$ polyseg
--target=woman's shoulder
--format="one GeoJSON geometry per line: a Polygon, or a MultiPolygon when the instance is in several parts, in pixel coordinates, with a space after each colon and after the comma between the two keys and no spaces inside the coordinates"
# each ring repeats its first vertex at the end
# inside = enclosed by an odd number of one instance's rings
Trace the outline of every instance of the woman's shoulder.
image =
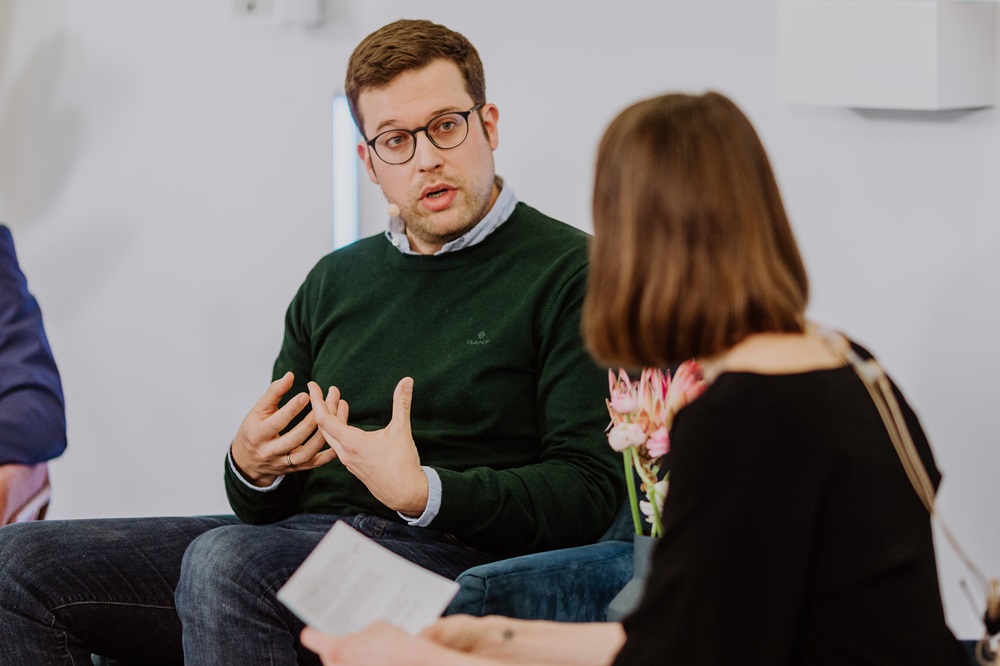
{"type": "Polygon", "coordinates": [[[678,438],[690,437],[702,441],[710,441],[722,446],[727,442],[738,442],[741,448],[759,439],[769,446],[784,440],[795,442],[806,436],[822,438],[837,431],[852,415],[869,407],[870,397],[858,383],[857,377],[849,365],[779,373],[771,373],[742,370],[729,370],[717,376],[701,396],[677,414],[673,430],[678,438]]]}

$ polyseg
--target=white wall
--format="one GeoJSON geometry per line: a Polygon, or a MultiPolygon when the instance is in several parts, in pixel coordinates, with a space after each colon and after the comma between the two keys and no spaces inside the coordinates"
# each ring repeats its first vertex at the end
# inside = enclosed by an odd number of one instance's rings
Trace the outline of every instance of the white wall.
{"type": "MultiPolygon", "coordinates": [[[[993,336],[1000,327],[1000,111],[905,113],[788,106],[775,96],[775,10],[773,0],[584,1],[479,3],[399,0],[329,2],[333,20],[317,31],[253,28],[231,17],[230,0],[0,0],[0,217],[13,227],[24,267],[42,307],[67,392],[70,448],[54,465],[53,518],[228,512],[221,483],[223,452],[244,414],[265,387],[280,340],[283,310],[308,268],[331,246],[329,99],[342,84],[346,56],[361,37],[385,22],[404,16],[431,18],[466,33],[479,48],[487,67],[489,98],[501,106],[499,169],[524,201],[588,230],[593,153],[604,126],[626,103],[664,91],[716,89],[734,98],[755,122],[771,154],[813,281],[812,318],[844,329],[877,352],[923,418],[945,475],[940,506],[966,549],[988,572],[1000,573],[1000,536],[986,509],[1000,505],[993,380],[1000,372],[993,336]]],[[[979,628],[957,581],[968,576],[941,540],[942,582],[950,621],[959,634],[973,637],[979,628]]],[[[380,194],[364,181],[364,227],[375,231],[383,221],[380,194]]]]}

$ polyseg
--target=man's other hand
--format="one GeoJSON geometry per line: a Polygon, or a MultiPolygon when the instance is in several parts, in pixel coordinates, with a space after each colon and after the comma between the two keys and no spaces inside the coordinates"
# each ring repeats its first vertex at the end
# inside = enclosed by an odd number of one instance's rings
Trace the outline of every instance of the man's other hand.
{"type": "Polygon", "coordinates": [[[325,442],[323,437],[316,429],[316,422],[313,412],[309,413],[294,427],[285,433],[281,433],[309,402],[309,397],[304,393],[299,393],[279,408],[281,399],[293,385],[294,375],[289,372],[272,383],[243,420],[233,441],[231,449],[233,460],[244,477],[253,484],[262,487],[270,486],[278,477],[291,472],[316,468],[335,459],[337,454],[333,449],[324,449],[325,442]]]}
{"type": "Polygon", "coordinates": [[[393,396],[392,419],[384,429],[370,433],[347,424],[348,407],[336,387],[331,387],[325,399],[319,385],[310,381],[308,388],[314,417],[319,430],[346,468],[360,480],[378,500],[391,509],[409,516],[419,516],[424,512],[428,498],[428,485],[411,432],[410,421],[413,387],[413,378],[405,377],[397,384],[393,396]]]}

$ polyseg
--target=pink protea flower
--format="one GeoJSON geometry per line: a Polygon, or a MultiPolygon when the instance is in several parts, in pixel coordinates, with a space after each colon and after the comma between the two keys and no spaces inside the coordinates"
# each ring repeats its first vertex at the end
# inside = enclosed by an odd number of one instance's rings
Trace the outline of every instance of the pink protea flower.
{"type": "Polygon", "coordinates": [[[647,368],[641,373],[639,382],[638,397],[639,408],[647,414],[652,421],[658,421],[662,411],[666,404],[667,388],[669,384],[669,376],[656,368],[647,368]]]}
{"type": "Polygon", "coordinates": [[[670,443],[669,432],[666,426],[660,426],[651,434],[646,442],[647,451],[650,457],[657,458],[664,456],[670,451],[670,443]]]}
{"type": "Polygon", "coordinates": [[[652,537],[663,534],[660,513],[667,486],[667,478],[660,480],[661,460],[670,450],[670,432],[675,414],[703,393],[707,386],[700,366],[694,359],[681,364],[673,377],[657,368],[645,368],[634,382],[622,368],[616,374],[609,369],[609,397],[606,402],[611,420],[607,433],[609,443],[613,450],[623,453],[634,526],[637,534],[643,534],[640,510],[650,517],[652,537]],[[645,501],[638,501],[636,484],[633,475],[637,475],[646,497],[645,501]]]}
{"type": "Polygon", "coordinates": [[[621,415],[626,415],[636,410],[639,405],[636,395],[636,391],[637,387],[633,384],[624,370],[620,370],[616,381],[614,373],[609,370],[609,389],[611,397],[610,402],[610,408],[621,415]]]}
{"type": "Polygon", "coordinates": [[[635,411],[638,407],[638,402],[635,396],[628,393],[615,393],[611,399],[611,407],[616,411],[622,414],[626,414],[635,411]]]}
{"type": "Polygon", "coordinates": [[[671,424],[674,416],[685,406],[701,395],[707,387],[707,383],[704,379],[700,364],[695,360],[688,360],[681,364],[677,369],[669,386],[666,399],[670,415],[671,424]]]}
{"type": "Polygon", "coordinates": [[[647,436],[641,425],[634,423],[623,423],[615,426],[609,433],[608,436],[609,443],[613,450],[618,451],[623,451],[629,448],[639,446],[647,441],[647,436]]]}
{"type": "MultiPolygon", "coordinates": [[[[664,504],[668,489],[669,482],[666,478],[655,484],[653,491],[647,495],[655,498],[658,515],[662,516],[664,504]]],[[[639,501],[639,510],[645,515],[647,522],[654,523],[652,506],[653,507],[652,501],[639,501]]]]}

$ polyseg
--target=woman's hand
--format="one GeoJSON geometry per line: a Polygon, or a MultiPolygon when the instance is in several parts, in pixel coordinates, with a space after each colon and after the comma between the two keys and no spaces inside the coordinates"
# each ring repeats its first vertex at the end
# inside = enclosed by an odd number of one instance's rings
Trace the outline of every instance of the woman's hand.
{"type": "Polygon", "coordinates": [[[440,619],[417,636],[412,636],[386,623],[376,622],[361,632],[344,637],[333,637],[309,628],[304,629],[301,635],[302,644],[319,655],[324,666],[500,666],[504,664],[583,666],[605,666],[611,663],[623,644],[625,636],[620,623],[588,623],[584,624],[518,620],[499,616],[479,618],[468,616],[451,616],[440,619]]]}
{"type": "Polygon", "coordinates": [[[439,619],[420,634],[440,645],[459,651],[487,656],[501,656],[510,649],[508,644],[514,636],[513,627],[520,621],[499,616],[476,617],[465,615],[455,615],[439,619]]]}
{"type": "Polygon", "coordinates": [[[376,622],[361,632],[341,637],[330,636],[307,627],[301,633],[301,644],[319,655],[324,666],[445,666],[450,663],[447,659],[447,651],[423,638],[412,636],[397,628],[382,622],[376,622]]]}
{"type": "Polygon", "coordinates": [[[445,647],[496,662],[514,664],[556,664],[566,666],[604,666],[611,663],[624,643],[625,635],[620,623],[569,623],[519,620],[500,616],[475,617],[458,615],[441,618],[422,632],[423,636],[445,647]]]}

